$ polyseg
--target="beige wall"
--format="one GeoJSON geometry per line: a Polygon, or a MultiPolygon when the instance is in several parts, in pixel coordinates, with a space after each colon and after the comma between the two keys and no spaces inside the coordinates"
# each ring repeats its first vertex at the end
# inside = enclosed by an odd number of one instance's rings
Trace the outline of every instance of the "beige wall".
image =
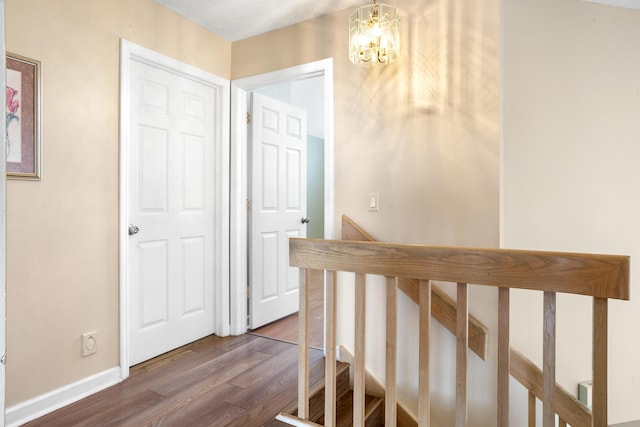
{"type": "Polygon", "coordinates": [[[498,12],[497,0],[485,0],[470,8],[462,1],[432,1],[427,8],[420,0],[405,0],[394,3],[403,9],[401,60],[389,67],[368,69],[352,65],[346,56],[348,10],[242,41],[233,44],[232,78],[236,79],[330,57],[334,59],[336,203],[336,215],[348,214],[383,240],[459,244],[498,245],[498,12]],[[381,210],[377,213],[367,212],[368,192],[380,192],[381,210]]]}
{"type": "MultiPolygon", "coordinates": [[[[238,78],[330,57],[334,57],[336,215],[348,214],[380,240],[442,244],[496,246],[498,242],[498,52],[498,0],[468,2],[461,0],[397,0],[403,11],[403,52],[397,64],[381,69],[361,69],[347,62],[346,11],[233,44],[233,57],[230,44],[148,0],[7,0],[7,50],[43,61],[43,179],[39,182],[8,182],[8,239],[7,402],[10,406],[118,364],[118,39],[124,38],[227,78],[238,78]],[[94,357],[80,358],[80,334],[99,330],[99,351],[94,357]],[[367,193],[379,192],[381,211],[367,211],[367,193]]],[[[569,0],[514,1],[504,2],[504,99],[503,220],[504,246],[640,254],[635,233],[640,227],[636,194],[640,98],[640,66],[636,48],[640,41],[640,13],[569,0]]],[[[610,423],[640,418],[632,385],[640,380],[635,363],[640,357],[640,346],[634,338],[640,308],[636,301],[612,305],[610,423]]],[[[471,357],[471,410],[480,425],[494,425],[493,398],[481,389],[495,387],[493,353],[487,363],[471,357]]],[[[452,371],[453,339],[438,329],[435,338],[439,349],[434,401],[446,404],[433,415],[447,425],[451,424],[452,371]]],[[[570,327],[559,326],[559,334],[580,353],[587,334],[576,330],[587,310],[583,301],[561,301],[562,318],[570,327]]],[[[577,362],[579,355],[565,355],[561,345],[559,379],[571,390],[584,376],[590,362],[577,362]]],[[[471,311],[490,327],[495,323],[495,296],[481,290],[473,290],[471,311]]],[[[406,345],[416,342],[417,315],[412,304],[401,301],[406,345]]],[[[415,355],[403,355],[407,369],[401,372],[403,399],[412,405],[409,395],[415,387],[415,355]]],[[[537,356],[528,323],[522,319],[514,329],[515,344],[537,356]]],[[[374,286],[369,294],[369,306],[376,311],[385,305],[381,290],[374,286]]],[[[381,362],[374,356],[380,339],[373,334],[369,339],[372,369],[379,373],[381,362]]],[[[532,305],[515,295],[515,320],[532,305]]],[[[339,339],[348,346],[353,332],[343,327],[339,339]]],[[[351,315],[343,305],[341,315],[351,315]]]]}
{"type": "Polygon", "coordinates": [[[9,181],[7,201],[8,258],[7,263],[8,312],[7,325],[7,406],[15,404],[118,365],[118,181],[119,39],[123,38],[226,78],[230,76],[231,44],[149,0],[6,0],[6,34],[8,51],[40,60],[42,64],[42,180],[38,182],[9,181]],[[95,330],[99,333],[98,354],[85,358],[80,357],[80,334],[95,330]]]}
{"type": "MultiPolygon", "coordinates": [[[[640,300],[638,296],[640,269],[640,195],[638,184],[640,180],[640,59],[640,11],[599,5],[575,0],[504,0],[503,24],[504,28],[503,65],[504,76],[503,157],[502,173],[503,197],[502,222],[504,247],[620,254],[631,255],[632,301],[610,303],[609,341],[609,423],[640,419],[638,400],[640,345],[638,326],[640,322],[640,300]]],[[[591,302],[581,296],[558,299],[558,363],[557,378],[564,387],[575,394],[578,382],[591,379],[590,336],[591,302]]],[[[512,343],[537,362],[541,362],[541,300],[523,292],[512,296],[512,343]]],[[[521,419],[514,425],[525,425],[521,419]]]]}
{"type": "MultiPolygon", "coordinates": [[[[402,9],[402,53],[398,62],[386,68],[367,69],[352,65],[347,58],[348,10],[233,44],[232,75],[234,79],[330,57],[334,58],[336,219],[347,213],[379,240],[455,245],[498,246],[499,107],[498,0],[467,1],[457,0],[399,0],[392,2],[402,9]],[[368,192],[379,192],[380,212],[368,212],[368,192]]],[[[445,425],[453,425],[451,408],[455,382],[451,362],[455,350],[451,334],[438,332],[436,337],[439,353],[434,398],[434,415],[445,425]]],[[[495,426],[494,394],[485,392],[495,387],[495,358],[486,363],[471,355],[471,412],[480,425],[495,426]]],[[[415,390],[416,367],[417,315],[414,304],[403,299],[401,306],[404,343],[413,351],[405,355],[402,364],[409,367],[400,373],[403,400],[413,407],[411,395],[415,390]]],[[[495,296],[485,289],[474,289],[472,296],[472,312],[490,326],[495,323],[495,296]]],[[[380,325],[370,326],[369,366],[382,379],[382,371],[380,325]]],[[[380,318],[376,313],[384,312],[384,291],[374,283],[369,293],[368,303],[373,322],[380,318]]],[[[351,310],[343,305],[339,314],[345,319],[339,331],[339,341],[352,349],[351,310]]],[[[342,301],[349,301],[349,290],[343,287],[342,301]]]]}
{"type": "MultiPolygon", "coordinates": [[[[117,365],[118,361],[118,270],[117,223],[118,205],[118,39],[122,37],[225,77],[239,78],[326,58],[334,57],[336,215],[348,214],[381,240],[460,245],[498,246],[498,106],[498,0],[484,0],[470,4],[464,0],[404,1],[395,2],[403,10],[402,31],[403,54],[397,63],[387,68],[366,69],[354,66],[347,60],[347,11],[338,13],[234,44],[232,56],[229,44],[147,0],[59,1],[7,0],[7,43],[9,50],[43,61],[43,181],[35,183],[9,182],[8,267],[9,316],[8,321],[8,406],[117,365]],[[80,358],[80,334],[97,329],[101,346],[97,356],[80,358]],[[367,211],[368,192],[379,192],[381,210],[375,213],[367,211]]],[[[494,355],[485,363],[471,355],[471,413],[487,426],[494,424],[493,400],[483,389],[494,386],[494,355]]],[[[437,332],[440,393],[433,400],[444,405],[434,415],[450,425],[453,382],[450,366],[455,344],[448,333],[437,332]]],[[[495,321],[495,297],[481,289],[472,291],[472,312],[490,327],[495,321]]],[[[410,347],[417,341],[417,314],[411,303],[402,301],[402,323],[408,331],[402,337],[410,347]]],[[[416,352],[404,355],[407,369],[401,373],[404,400],[413,405],[410,395],[415,386],[416,352]]],[[[380,341],[375,335],[369,340],[373,370],[380,372],[380,361],[375,357],[380,341]]],[[[385,304],[383,293],[373,289],[369,294],[372,311],[385,304]]],[[[339,339],[349,346],[350,332],[343,328],[339,339]]],[[[350,310],[342,306],[342,316],[350,310]]]]}

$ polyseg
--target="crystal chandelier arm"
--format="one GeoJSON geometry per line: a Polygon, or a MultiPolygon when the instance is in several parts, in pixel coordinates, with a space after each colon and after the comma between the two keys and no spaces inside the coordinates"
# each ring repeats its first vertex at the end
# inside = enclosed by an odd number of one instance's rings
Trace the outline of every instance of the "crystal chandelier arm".
{"type": "Polygon", "coordinates": [[[377,0],[372,0],[372,5],[359,7],[350,17],[349,38],[349,58],[355,64],[368,65],[377,64],[388,64],[394,61],[398,53],[399,41],[398,27],[399,23],[397,9],[385,4],[379,4],[377,0]]]}

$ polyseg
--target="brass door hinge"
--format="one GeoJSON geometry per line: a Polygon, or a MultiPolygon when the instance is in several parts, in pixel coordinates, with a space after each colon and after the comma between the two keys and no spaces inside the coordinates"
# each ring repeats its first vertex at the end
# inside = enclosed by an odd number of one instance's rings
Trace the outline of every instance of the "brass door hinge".
{"type": "Polygon", "coordinates": [[[249,199],[247,199],[246,204],[247,212],[251,212],[251,200],[249,199]]]}
{"type": "Polygon", "coordinates": [[[251,113],[247,112],[246,120],[247,124],[251,124],[252,120],[251,113]]]}

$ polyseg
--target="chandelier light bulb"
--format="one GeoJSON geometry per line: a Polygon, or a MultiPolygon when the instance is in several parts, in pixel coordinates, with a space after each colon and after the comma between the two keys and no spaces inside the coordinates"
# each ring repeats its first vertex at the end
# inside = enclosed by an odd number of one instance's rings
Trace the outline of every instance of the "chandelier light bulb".
{"type": "Polygon", "coordinates": [[[359,7],[349,18],[350,41],[349,46],[349,58],[355,64],[367,66],[392,63],[398,54],[399,48],[399,22],[397,8],[384,4],[378,4],[376,0],[370,5],[359,7]]]}

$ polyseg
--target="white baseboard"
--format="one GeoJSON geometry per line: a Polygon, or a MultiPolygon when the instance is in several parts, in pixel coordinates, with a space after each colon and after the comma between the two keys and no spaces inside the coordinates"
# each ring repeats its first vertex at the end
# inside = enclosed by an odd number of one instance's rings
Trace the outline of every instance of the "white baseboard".
{"type": "Polygon", "coordinates": [[[82,379],[82,380],[67,385],[29,400],[7,408],[5,414],[6,427],[16,427],[40,417],[77,401],[97,392],[105,389],[122,381],[120,367],[115,367],[110,369],[82,379]]]}

